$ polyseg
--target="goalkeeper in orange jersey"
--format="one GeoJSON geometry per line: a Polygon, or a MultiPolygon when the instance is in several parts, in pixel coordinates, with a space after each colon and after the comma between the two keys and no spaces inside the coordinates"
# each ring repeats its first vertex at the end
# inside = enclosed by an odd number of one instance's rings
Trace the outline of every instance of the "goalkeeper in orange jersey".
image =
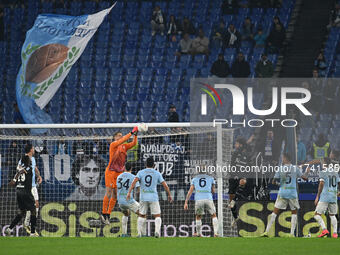
{"type": "Polygon", "coordinates": [[[101,219],[104,224],[109,224],[110,215],[116,203],[117,199],[117,179],[120,174],[124,171],[127,151],[133,147],[137,144],[137,139],[138,127],[134,127],[132,131],[128,135],[123,136],[121,132],[116,132],[113,137],[114,141],[110,144],[109,153],[109,163],[106,169],[105,174],[105,181],[106,191],[105,195],[103,199],[103,207],[102,212],[101,219]],[[129,143],[125,143],[133,134],[134,136],[133,141],[129,143]]]}

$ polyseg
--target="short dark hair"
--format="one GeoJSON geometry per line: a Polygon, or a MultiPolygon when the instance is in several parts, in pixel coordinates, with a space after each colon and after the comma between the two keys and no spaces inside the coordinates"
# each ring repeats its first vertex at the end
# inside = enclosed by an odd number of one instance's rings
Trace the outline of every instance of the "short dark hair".
{"type": "Polygon", "coordinates": [[[146,163],[146,167],[154,167],[154,161],[153,157],[149,157],[148,159],[147,157],[146,163]]]}
{"type": "Polygon", "coordinates": [[[79,182],[79,178],[78,176],[81,168],[87,164],[90,160],[94,160],[94,161],[98,166],[100,170],[100,179],[105,170],[106,162],[100,156],[96,155],[81,155],[76,158],[72,165],[71,174],[72,179],[75,184],[77,185],[81,184],[79,182]]]}
{"type": "Polygon", "coordinates": [[[31,150],[33,146],[31,143],[27,143],[25,146],[24,151],[25,153],[29,153],[31,150]]]}
{"type": "Polygon", "coordinates": [[[241,137],[238,137],[236,140],[236,142],[242,145],[242,146],[246,146],[246,142],[245,138],[241,137]]]}
{"type": "Polygon", "coordinates": [[[286,152],[286,153],[283,154],[284,158],[285,157],[290,163],[292,159],[290,154],[286,152]]]}
{"type": "Polygon", "coordinates": [[[132,170],[132,166],[131,162],[127,162],[126,161],[125,166],[126,171],[131,171],[132,170]]]}
{"type": "Polygon", "coordinates": [[[118,131],[114,133],[113,138],[120,133],[122,134],[122,132],[120,131],[118,131]]]}

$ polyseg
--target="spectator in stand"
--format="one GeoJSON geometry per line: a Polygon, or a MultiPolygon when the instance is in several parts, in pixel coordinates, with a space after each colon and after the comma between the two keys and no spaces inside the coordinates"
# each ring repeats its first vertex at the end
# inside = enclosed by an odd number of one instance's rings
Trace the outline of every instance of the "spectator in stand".
{"type": "Polygon", "coordinates": [[[230,24],[227,31],[226,36],[225,43],[225,47],[230,48],[235,48],[239,47],[240,42],[241,38],[241,34],[237,31],[234,25],[235,24],[230,24]]]}
{"type": "Polygon", "coordinates": [[[213,76],[213,77],[224,78],[228,77],[229,73],[230,75],[230,70],[229,65],[224,59],[224,55],[219,53],[218,58],[213,64],[210,71],[213,76]]]}
{"type": "Polygon", "coordinates": [[[266,54],[262,54],[261,59],[257,64],[255,69],[256,77],[261,78],[271,78],[273,75],[274,70],[273,67],[272,62],[269,60],[268,59],[266,54]]]}
{"type": "Polygon", "coordinates": [[[23,124],[25,123],[21,115],[18,105],[15,102],[14,107],[14,111],[13,122],[16,124],[23,124]]]}
{"type": "Polygon", "coordinates": [[[226,36],[226,30],[225,26],[224,21],[220,21],[219,26],[214,29],[213,38],[213,47],[216,48],[220,48],[225,40],[226,36]]]}
{"type": "Polygon", "coordinates": [[[297,164],[300,165],[306,162],[306,147],[304,143],[299,139],[299,135],[297,133],[296,138],[298,142],[297,143],[297,164]]]}
{"type": "Polygon", "coordinates": [[[4,41],[4,17],[3,6],[4,5],[0,4],[0,41],[4,41]]]}
{"type": "Polygon", "coordinates": [[[278,24],[282,25],[283,27],[283,25],[279,17],[277,16],[276,15],[273,19],[274,27],[278,24]]]}
{"type": "Polygon", "coordinates": [[[314,63],[315,68],[318,69],[318,73],[319,77],[325,77],[326,75],[327,63],[323,53],[321,52],[320,52],[317,58],[314,63]]]}
{"type": "Polygon", "coordinates": [[[255,36],[254,35],[255,46],[253,47],[258,48],[264,48],[265,46],[267,37],[263,32],[262,28],[259,28],[255,36]]]}
{"type": "Polygon", "coordinates": [[[320,133],[322,134],[319,134],[317,139],[315,143],[314,142],[311,151],[311,155],[313,159],[322,159],[329,156],[331,151],[331,147],[329,142],[324,134],[320,133]]]}
{"type": "Polygon", "coordinates": [[[253,42],[254,36],[254,32],[253,34],[254,27],[251,21],[250,17],[246,17],[242,26],[241,33],[241,37],[242,41],[248,41],[253,42]]]}
{"type": "Polygon", "coordinates": [[[327,79],[327,83],[324,89],[323,93],[323,97],[325,101],[324,105],[324,109],[323,112],[326,113],[332,114],[335,113],[335,99],[337,90],[337,86],[334,82],[333,79],[327,79]]]}
{"type": "Polygon", "coordinates": [[[340,27],[340,5],[338,4],[336,4],[334,9],[331,11],[330,22],[328,26],[326,27],[329,29],[333,27],[340,27]]]}
{"type": "Polygon", "coordinates": [[[189,35],[193,35],[196,34],[196,30],[191,21],[186,17],[184,17],[181,25],[182,32],[183,34],[188,33],[189,35]]]}
{"type": "Polygon", "coordinates": [[[190,37],[188,33],[185,33],[180,41],[180,51],[175,54],[179,57],[183,54],[191,54],[193,40],[190,37]]]}
{"type": "Polygon", "coordinates": [[[65,139],[60,139],[60,141],[59,139],[55,145],[54,150],[54,154],[64,155],[65,154],[69,154],[70,156],[71,151],[71,147],[68,141],[63,140],[65,139]]]}
{"type": "Polygon", "coordinates": [[[168,121],[171,122],[179,122],[179,116],[177,112],[176,113],[176,109],[175,105],[170,105],[168,115],[168,121]]]}
{"type": "Polygon", "coordinates": [[[169,40],[175,42],[177,41],[177,37],[176,36],[181,33],[181,30],[180,25],[177,20],[176,20],[174,15],[171,15],[170,18],[169,22],[167,26],[167,35],[169,40]]]}
{"type": "MultiPolygon", "coordinates": [[[[89,155],[90,153],[89,145],[87,141],[83,140],[77,140],[73,142],[72,149],[72,154],[75,155],[82,155],[86,154],[89,155]]],[[[81,134],[76,135],[79,136],[81,136],[81,134]]]]}
{"type": "Polygon", "coordinates": [[[158,30],[160,32],[162,36],[164,35],[165,23],[164,17],[162,12],[159,6],[156,6],[152,14],[151,27],[152,25],[152,36],[154,36],[158,30]]]}
{"type": "Polygon", "coordinates": [[[197,37],[193,40],[192,47],[192,54],[203,54],[208,55],[209,53],[209,38],[205,36],[204,32],[202,28],[200,28],[199,31],[198,37],[197,37]]]}
{"type": "MultiPolygon", "coordinates": [[[[109,146],[109,144],[104,140],[102,140],[98,138],[88,144],[89,155],[90,154],[98,155],[103,155],[107,154],[107,149],[109,146]]],[[[94,135],[97,137],[98,137],[98,135],[94,135]]]]}
{"type": "Polygon", "coordinates": [[[243,53],[240,52],[232,65],[231,72],[233,77],[236,78],[245,78],[249,76],[250,74],[250,68],[249,64],[245,59],[243,53]]]}
{"type": "Polygon", "coordinates": [[[238,10],[238,5],[237,0],[224,0],[221,6],[222,14],[224,15],[228,15],[237,14],[238,10]]]}
{"type": "Polygon", "coordinates": [[[315,68],[313,71],[313,76],[310,83],[311,101],[311,109],[318,113],[320,112],[320,105],[323,94],[323,86],[322,81],[319,77],[317,68],[316,70],[315,68]]]}
{"type": "Polygon", "coordinates": [[[283,45],[283,41],[285,40],[285,31],[282,25],[277,23],[270,33],[267,39],[267,44],[268,48],[267,50],[269,54],[278,54],[280,51],[283,45]]]}

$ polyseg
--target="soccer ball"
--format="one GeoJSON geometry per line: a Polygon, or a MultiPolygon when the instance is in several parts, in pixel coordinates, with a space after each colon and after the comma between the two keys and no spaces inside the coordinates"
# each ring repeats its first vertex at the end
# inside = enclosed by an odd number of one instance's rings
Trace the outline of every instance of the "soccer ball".
{"type": "Polygon", "coordinates": [[[140,123],[138,126],[138,131],[143,132],[147,132],[148,131],[148,127],[147,124],[143,123],[140,123]]]}

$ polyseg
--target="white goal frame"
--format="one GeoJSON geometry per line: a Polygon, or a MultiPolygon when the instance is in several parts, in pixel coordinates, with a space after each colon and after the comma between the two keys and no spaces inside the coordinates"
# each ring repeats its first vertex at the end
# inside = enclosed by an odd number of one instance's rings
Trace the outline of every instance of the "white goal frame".
{"type": "MultiPolygon", "coordinates": [[[[132,128],[136,126],[141,123],[71,123],[73,124],[67,123],[63,124],[0,124],[0,130],[5,129],[80,129],[103,128],[132,128]]],[[[222,138],[223,134],[222,130],[227,130],[223,128],[221,123],[203,122],[175,122],[159,123],[155,122],[153,123],[146,123],[148,127],[161,128],[191,128],[206,127],[215,128],[216,130],[217,143],[216,144],[217,157],[216,164],[222,167],[223,163],[223,155],[227,152],[223,152],[223,147],[222,138]]],[[[222,237],[224,236],[224,230],[223,225],[224,215],[226,209],[223,202],[223,177],[222,172],[217,172],[216,178],[217,180],[217,201],[218,207],[217,207],[219,227],[219,236],[222,237]]]]}

